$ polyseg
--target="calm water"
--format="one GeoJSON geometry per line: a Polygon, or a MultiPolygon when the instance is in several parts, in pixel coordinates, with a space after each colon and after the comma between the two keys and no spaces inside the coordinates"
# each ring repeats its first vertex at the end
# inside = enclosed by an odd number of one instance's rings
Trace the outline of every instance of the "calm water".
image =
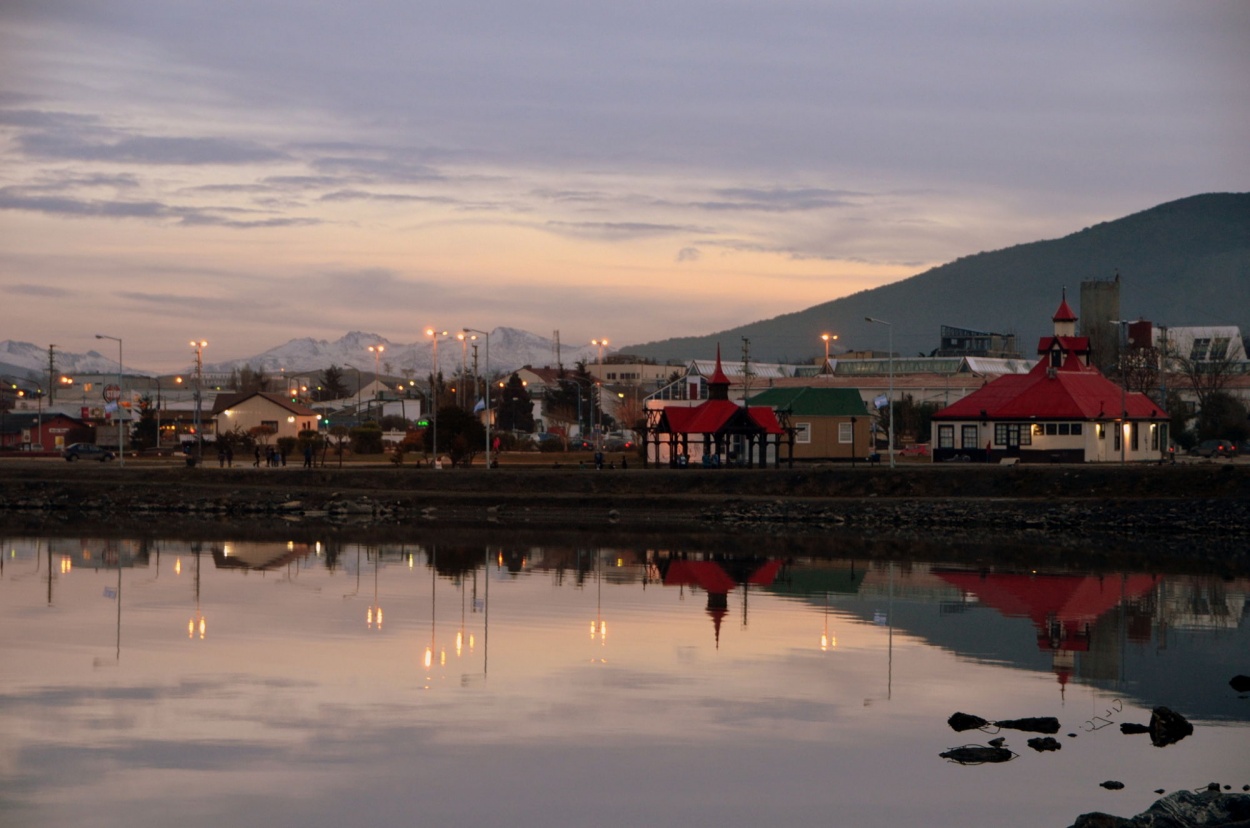
{"type": "Polygon", "coordinates": [[[4,825],[182,826],[505,825],[533,826],[1068,825],[1083,811],[1137,814],[1158,798],[1153,790],[1250,783],[1250,703],[1227,686],[1232,675],[1250,672],[1245,581],[1142,573],[978,573],[930,564],[813,559],[717,561],[679,549],[516,547],[501,533],[498,545],[134,542],[83,538],[6,539],[0,583],[0,812],[4,825]],[[962,767],[937,756],[953,746],[988,742],[995,734],[951,731],[945,720],[956,710],[996,719],[1054,715],[1062,722],[1060,752],[1039,754],[1025,745],[1033,734],[1002,731],[1018,758],[1004,764],[962,767]],[[1165,749],[1119,732],[1120,722],[1147,722],[1155,705],[1168,705],[1194,722],[1195,735],[1165,749]],[[1110,778],[1126,783],[1118,793],[1097,786],[1110,778]]]}

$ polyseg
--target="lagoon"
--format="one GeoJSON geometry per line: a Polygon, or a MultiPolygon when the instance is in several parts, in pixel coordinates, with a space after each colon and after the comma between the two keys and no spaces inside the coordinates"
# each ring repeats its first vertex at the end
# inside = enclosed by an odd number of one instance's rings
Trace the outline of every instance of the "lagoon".
{"type": "Polygon", "coordinates": [[[981,567],[943,561],[885,560],[842,540],[818,555],[731,555],[622,537],[611,544],[521,542],[505,529],[473,543],[422,530],[408,542],[377,542],[342,528],[317,541],[28,536],[5,539],[0,581],[0,810],[12,825],[164,826],[401,824],[578,826],[961,825],[1065,826],[1086,811],[1139,814],[1164,791],[1250,783],[1250,702],[1228,687],[1231,676],[1250,673],[1249,580],[1199,573],[981,567]],[[957,710],[993,720],[1052,715],[1061,723],[1058,752],[1036,752],[1022,731],[954,733],[946,719],[957,710]],[[1192,721],[1195,734],[1164,749],[1118,730],[1121,723],[1146,723],[1161,704],[1192,721]],[[942,751],[999,737],[1018,756],[1004,764],[965,766],[938,757],[942,751]],[[1125,783],[1119,792],[1098,787],[1106,779],[1125,783]]]}

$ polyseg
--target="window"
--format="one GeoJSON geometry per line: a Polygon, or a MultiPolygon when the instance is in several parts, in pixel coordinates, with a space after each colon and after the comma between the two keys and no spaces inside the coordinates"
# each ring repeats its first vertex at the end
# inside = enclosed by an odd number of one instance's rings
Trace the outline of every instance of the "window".
{"type": "Polygon", "coordinates": [[[1059,434],[1058,428],[1059,428],[1058,424],[1054,423],[1046,423],[1045,426],[1045,434],[1049,436],[1053,436],[1059,434]]]}
{"type": "Polygon", "coordinates": [[[854,427],[853,423],[847,422],[838,423],[838,442],[848,444],[853,443],[854,439],[854,427]]]}
{"type": "Polygon", "coordinates": [[[979,428],[975,425],[963,425],[961,429],[961,448],[966,449],[975,449],[979,448],[979,428]]]}
{"type": "Polygon", "coordinates": [[[1100,440],[1104,440],[1106,435],[1106,426],[1102,423],[1097,423],[1097,438],[1100,440]]]}
{"type": "Polygon", "coordinates": [[[1151,437],[1151,444],[1150,448],[1153,450],[1159,450],[1159,426],[1152,423],[1150,427],[1151,437]]]}
{"type": "Polygon", "coordinates": [[[938,429],[938,448],[948,449],[954,447],[954,426],[947,424],[939,424],[938,429]]]}
{"type": "Polygon", "coordinates": [[[274,433],[278,433],[278,421],[274,420],[265,420],[260,423],[263,428],[270,429],[274,433]]]}
{"type": "Polygon", "coordinates": [[[994,441],[996,445],[1012,447],[1024,445],[1031,445],[1031,429],[1027,424],[1023,425],[1018,423],[996,423],[994,441]]]}
{"type": "Polygon", "coordinates": [[[1195,338],[1192,345],[1190,357],[1191,361],[1204,361],[1208,358],[1208,354],[1211,344],[1211,338],[1195,338]]]}
{"type": "Polygon", "coordinates": [[[1132,451],[1136,452],[1139,448],[1139,422],[1132,422],[1130,430],[1130,446],[1132,451]]]}
{"type": "Polygon", "coordinates": [[[794,426],[796,443],[807,444],[811,442],[811,436],[810,423],[796,423],[794,426]]]}
{"type": "Polygon", "coordinates": [[[1113,450],[1117,452],[1121,450],[1121,446],[1123,435],[1123,424],[1119,422],[1116,422],[1113,427],[1114,435],[1115,439],[1114,440],[1113,450]]]}
{"type": "Polygon", "coordinates": [[[1071,423],[1071,435],[1075,436],[1079,436],[1083,434],[1083,423],[1071,423]]]}
{"type": "Polygon", "coordinates": [[[1058,424],[1058,435],[1063,436],[1067,436],[1071,434],[1071,424],[1067,423],[1058,424]]]}

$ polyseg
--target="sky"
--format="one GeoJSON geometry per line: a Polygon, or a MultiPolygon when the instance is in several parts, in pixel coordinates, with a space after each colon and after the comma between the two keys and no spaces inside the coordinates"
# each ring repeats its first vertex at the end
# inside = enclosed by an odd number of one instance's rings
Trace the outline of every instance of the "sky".
{"type": "Polygon", "coordinates": [[[5,0],[0,9],[0,337],[81,353],[97,348],[96,332],[125,339],[127,363],[148,370],[180,370],[191,361],[190,338],[208,340],[212,361],[246,358],[297,337],[333,340],[355,329],[407,344],[428,328],[519,328],[574,344],[605,337],[615,345],[710,333],[805,308],[898,280],[967,254],[1063,235],[1191,194],[1250,190],[1250,3],[1240,2],[852,2],[837,0],[678,0],[609,4],[563,0],[462,2],[271,0],[5,0]]]}

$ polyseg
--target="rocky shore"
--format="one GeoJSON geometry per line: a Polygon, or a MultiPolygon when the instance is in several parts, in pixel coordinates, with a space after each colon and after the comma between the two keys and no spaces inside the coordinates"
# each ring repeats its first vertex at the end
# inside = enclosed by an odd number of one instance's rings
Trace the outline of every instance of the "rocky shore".
{"type": "Polygon", "coordinates": [[[352,524],[378,530],[419,526],[468,529],[485,526],[541,531],[669,532],[783,538],[801,544],[804,539],[854,535],[911,546],[940,538],[945,544],[1021,543],[1053,550],[1098,548],[1099,554],[1199,561],[1233,574],[1250,570],[1250,465],[977,467],[903,466],[897,469],[821,467],[774,470],[656,470],[600,471],[570,468],[511,468],[438,471],[377,466],[309,469],[191,468],[169,465],[90,466],[59,463],[0,464],[0,528],[26,530],[89,523],[136,527],[151,524],[227,524],[244,527],[352,524]]]}

